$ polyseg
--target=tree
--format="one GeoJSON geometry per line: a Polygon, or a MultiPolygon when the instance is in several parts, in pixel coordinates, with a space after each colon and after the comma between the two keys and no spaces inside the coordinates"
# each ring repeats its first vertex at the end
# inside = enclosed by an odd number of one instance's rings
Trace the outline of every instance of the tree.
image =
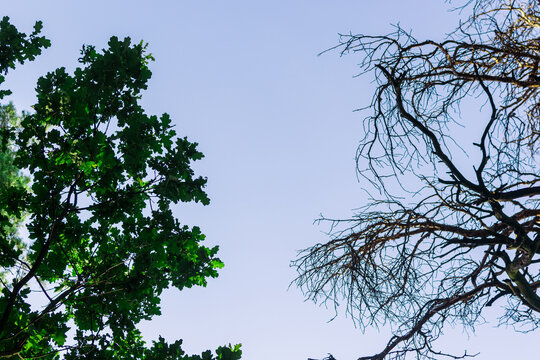
{"type": "MultiPolygon", "coordinates": [[[[138,102],[151,74],[147,64],[152,58],[143,45],[112,37],[102,53],[91,46],[84,46],[79,61],[82,65],[71,75],[62,67],[37,80],[37,100],[32,114],[23,114],[19,126],[3,126],[1,155],[14,166],[0,175],[16,178],[22,169],[31,179],[29,186],[18,180],[0,183],[0,265],[4,275],[0,287],[0,358],[163,359],[240,359],[239,346],[217,348],[217,358],[208,351],[199,356],[185,356],[179,340],[169,345],[162,338],[147,349],[137,328],[138,323],[160,313],[160,293],[171,285],[179,289],[198,285],[205,286],[207,277],[215,277],[223,264],[216,256],[218,249],[202,246],[204,237],[199,228],[182,225],[172,214],[171,203],[196,201],[206,205],[210,202],[203,189],[207,179],[195,175],[189,164],[204,157],[187,138],[176,138],[169,115],[147,116],[138,102]],[[12,230],[14,222],[26,215],[28,238],[17,242],[12,230]]],[[[0,24],[0,70],[4,74],[16,64],[31,60],[50,42],[39,35],[42,23],[37,22],[31,35],[20,33],[5,16],[0,24]]],[[[12,107],[5,108],[12,115],[12,107]]]]}
{"type": "MultiPolygon", "coordinates": [[[[401,28],[386,36],[354,35],[342,36],[338,47],[342,54],[356,53],[361,55],[361,74],[374,73],[377,86],[369,108],[374,112],[364,122],[365,135],[358,149],[357,158],[361,175],[373,186],[370,194],[374,199],[349,220],[331,220],[330,241],[304,250],[293,263],[299,274],[295,281],[311,300],[325,302],[346,299],[348,311],[362,328],[391,322],[394,334],[380,353],[359,359],[406,359],[408,354],[419,359],[431,359],[452,356],[434,347],[444,324],[455,322],[471,329],[481,320],[484,308],[506,301],[505,310],[499,317],[500,324],[510,324],[522,331],[534,330],[540,323],[540,275],[538,266],[540,250],[540,193],[538,163],[539,114],[540,6],[538,1],[467,1],[461,9],[472,14],[442,41],[418,40],[401,28]],[[479,111],[470,110],[475,102],[479,111]]],[[[466,353],[455,358],[470,356],[466,353]]]]}
{"type": "MultiPolygon", "coordinates": [[[[0,152],[0,185],[6,189],[9,187],[22,188],[27,186],[29,179],[20,173],[18,168],[14,164],[14,152],[7,150],[0,152]]],[[[2,231],[9,240],[11,248],[19,248],[23,246],[21,240],[17,235],[17,231],[22,222],[23,218],[19,216],[14,216],[5,213],[1,214],[10,218],[4,225],[2,231]]],[[[10,127],[17,128],[20,122],[20,118],[16,114],[14,106],[11,103],[6,105],[0,105],[0,129],[6,129],[10,127]]],[[[0,276],[3,281],[7,281],[5,272],[0,272],[0,276]]]]}

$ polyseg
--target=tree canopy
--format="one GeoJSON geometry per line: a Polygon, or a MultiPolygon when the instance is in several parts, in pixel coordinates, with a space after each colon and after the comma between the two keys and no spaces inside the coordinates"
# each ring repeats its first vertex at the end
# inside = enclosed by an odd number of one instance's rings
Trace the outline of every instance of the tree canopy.
{"type": "Polygon", "coordinates": [[[540,4],[536,1],[467,1],[461,10],[472,14],[460,22],[455,31],[441,41],[416,39],[411,33],[399,27],[392,33],[384,36],[344,35],[336,48],[343,54],[359,54],[361,74],[374,73],[377,86],[364,123],[365,134],[357,153],[359,173],[369,186],[373,200],[349,220],[331,220],[330,241],[305,249],[294,263],[299,273],[296,282],[313,301],[347,301],[347,310],[362,328],[388,323],[393,324],[393,335],[380,353],[359,359],[406,359],[408,354],[419,359],[458,358],[469,354],[451,354],[438,348],[436,342],[444,325],[450,323],[472,328],[479,322],[486,306],[502,305],[499,324],[509,324],[521,331],[535,330],[540,323],[540,271],[540,193],[538,164],[540,60],[540,4]]]}
{"type": "MultiPolygon", "coordinates": [[[[215,277],[223,264],[216,256],[218,248],[201,245],[204,237],[199,228],[181,224],[173,215],[171,205],[180,202],[199,202],[207,206],[209,200],[204,190],[206,179],[195,175],[190,163],[203,157],[196,144],[175,135],[169,115],[149,116],[138,103],[151,75],[148,64],[152,57],[146,52],[144,43],[133,44],[129,38],[112,37],[106,49],[99,51],[93,46],[82,47],[79,67],[71,74],[61,67],[40,78],[36,86],[37,100],[32,113],[23,114],[19,121],[11,104],[1,108],[0,194],[0,265],[2,272],[0,287],[0,358],[165,359],[240,359],[239,346],[219,347],[215,356],[208,350],[200,356],[185,356],[178,341],[168,345],[162,337],[148,349],[137,327],[139,322],[160,314],[160,293],[171,286],[181,289],[197,285],[205,286],[207,277],[215,277]],[[19,238],[15,230],[24,216],[28,238],[19,238]]],[[[38,21],[30,35],[19,32],[5,16],[0,23],[0,72],[3,76],[18,63],[32,60],[51,44],[48,39],[39,35],[42,25],[38,21]]],[[[11,92],[2,89],[0,99],[11,92]]]]}

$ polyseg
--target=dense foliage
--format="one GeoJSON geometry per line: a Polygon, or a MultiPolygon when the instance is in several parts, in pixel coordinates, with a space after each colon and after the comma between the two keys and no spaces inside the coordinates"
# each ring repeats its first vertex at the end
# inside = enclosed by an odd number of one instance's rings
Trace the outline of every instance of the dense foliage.
{"type": "MultiPolygon", "coordinates": [[[[218,348],[216,357],[208,351],[199,356],[186,356],[181,349],[181,340],[169,345],[162,338],[147,349],[137,328],[138,323],[160,313],[160,294],[171,285],[179,289],[196,285],[206,286],[206,278],[215,276],[223,264],[216,256],[218,248],[203,247],[204,236],[198,228],[181,224],[172,214],[171,204],[194,201],[207,205],[209,200],[203,189],[207,179],[195,176],[189,164],[204,157],[187,138],[177,138],[167,113],[159,117],[146,115],[139,101],[151,75],[148,65],[151,55],[146,53],[143,44],[132,44],[129,38],[122,40],[112,36],[107,48],[100,52],[90,45],[82,48],[79,66],[71,75],[62,67],[37,80],[37,100],[32,114],[24,114],[17,124],[13,106],[2,107],[2,147],[0,153],[0,264],[2,271],[0,305],[0,357],[8,358],[123,359],[240,359],[239,346],[218,348]],[[28,236],[21,240],[14,230],[25,215],[28,236]]],[[[5,17],[0,24],[0,70],[3,75],[18,63],[34,59],[50,42],[39,35],[42,23],[37,22],[31,36],[20,32],[5,17]]],[[[2,90],[1,97],[10,93],[2,90]]]]}

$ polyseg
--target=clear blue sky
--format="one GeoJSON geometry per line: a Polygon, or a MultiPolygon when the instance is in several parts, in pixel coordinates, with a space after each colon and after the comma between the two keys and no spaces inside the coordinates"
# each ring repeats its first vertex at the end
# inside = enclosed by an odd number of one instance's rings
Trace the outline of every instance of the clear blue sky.
{"type": "MultiPolygon", "coordinates": [[[[373,87],[369,77],[354,80],[356,57],[341,57],[335,52],[318,57],[318,53],[336,44],[339,33],[386,34],[397,21],[419,37],[440,37],[457,23],[457,13],[447,13],[448,5],[442,0],[331,1],[313,0],[293,1],[185,0],[165,1],[0,1],[3,15],[8,15],[21,31],[29,32],[35,19],[44,21],[44,33],[54,45],[35,61],[10,74],[7,85],[15,92],[11,99],[20,110],[29,110],[34,101],[34,89],[37,77],[60,66],[74,69],[82,43],[103,48],[111,35],[147,41],[156,60],[151,66],[153,77],[143,99],[147,113],[170,113],[179,134],[199,143],[206,158],[196,165],[197,172],[209,178],[207,190],[212,200],[211,206],[182,205],[176,208],[176,215],[186,224],[199,225],[207,236],[207,243],[220,245],[220,256],[226,265],[217,279],[210,281],[208,287],[165,292],[162,304],[163,315],[142,326],[146,340],[152,340],[161,335],[170,340],[181,338],[188,353],[196,353],[228,343],[242,343],[245,360],[304,360],[308,357],[321,358],[330,352],[339,360],[347,360],[378,351],[388,338],[388,329],[370,330],[363,335],[344,314],[342,308],[334,321],[334,310],[304,302],[302,293],[296,288],[286,289],[296,274],[288,265],[298,250],[325,240],[324,227],[312,224],[321,212],[330,217],[349,217],[366,199],[356,178],[354,158],[356,146],[362,135],[362,114],[352,112],[369,101],[373,87]]],[[[479,328],[469,341],[460,329],[449,329],[442,344],[459,353],[466,348],[473,352],[481,351],[480,359],[528,358],[537,351],[537,335],[518,335],[509,329],[495,329],[496,321],[479,328]]]]}

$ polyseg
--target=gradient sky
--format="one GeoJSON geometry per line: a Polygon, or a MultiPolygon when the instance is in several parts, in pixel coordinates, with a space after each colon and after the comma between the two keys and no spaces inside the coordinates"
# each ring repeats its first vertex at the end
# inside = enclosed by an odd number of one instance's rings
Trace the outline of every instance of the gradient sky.
{"type": "MultiPolygon", "coordinates": [[[[185,0],[169,1],[0,1],[3,16],[8,15],[21,31],[29,32],[35,20],[43,20],[45,34],[53,44],[42,56],[8,75],[7,85],[15,94],[10,98],[20,110],[29,110],[35,100],[34,89],[38,77],[60,66],[74,70],[82,43],[104,48],[111,35],[146,41],[156,60],[151,66],[153,77],[143,98],[144,108],[151,114],[170,113],[179,134],[199,143],[199,148],[207,157],[195,165],[196,172],[209,178],[207,190],[212,202],[208,207],[186,204],[174,208],[182,223],[200,226],[207,237],[207,244],[221,246],[219,255],[226,265],[219,277],[209,281],[208,287],[167,291],[163,296],[161,316],[141,325],[145,338],[150,341],[161,335],[169,340],[184,339],[184,349],[189,353],[196,353],[228,343],[242,343],[245,360],[304,360],[308,357],[321,358],[330,352],[339,360],[347,360],[379,351],[388,339],[388,328],[368,330],[364,335],[340,309],[334,321],[334,309],[305,302],[301,290],[288,286],[296,272],[288,266],[298,250],[327,239],[323,232],[328,228],[312,224],[320,213],[333,218],[348,217],[367,200],[356,177],[354,157],[357,145],[362,136],[362,113],[352,111],[368,103],[374,88],[370,76],[354,79],[358,59],[353,55],[340,57],[338,52],[316,55],[337,43],[339,33],[383,34],[392,31],[391,24],[399,23],[418,37],[440,38],[457,24],[458,13],[449,13],[444,0],[329,1],[315,0],[291,1],[185,0]]],[[[518,335],[510,329],[496,328],[495,316],[487,316],[489,323],[478,328],[469,340],[460,328],[449,328],[440,346],[445,350],[481,352],[477,359],[504,359],[536,353],[538,334],[518,335]]]]}

